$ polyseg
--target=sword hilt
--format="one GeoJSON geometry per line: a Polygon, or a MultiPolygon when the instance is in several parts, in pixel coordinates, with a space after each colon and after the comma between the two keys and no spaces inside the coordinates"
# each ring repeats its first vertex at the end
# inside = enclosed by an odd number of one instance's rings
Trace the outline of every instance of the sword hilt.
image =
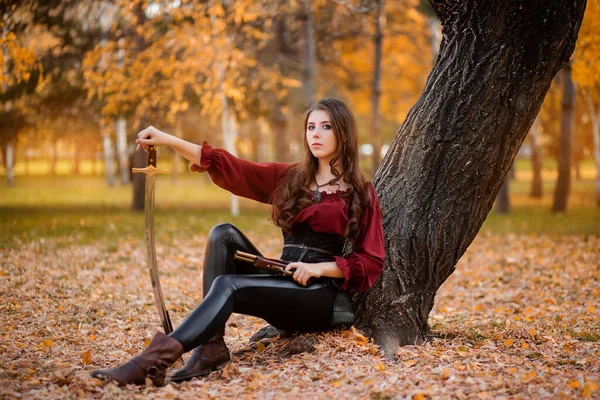
{"type": "Polygon", "coordinates": [[[158,169],[151,165],[150,166],[143,168],[132,168],[132,172],[135,173],[143,173],[147,175],[148,176],[153,176],[159,174],[168,174],[171,172],[168,170],[158,169]]]}
{"type": "Polygon", "coordinates": [[[132,173],[143,173],[149,176],[153,176],[159,174],[168,174],[170,170],[156,169],[157,163],[157,153],[155,145],[149,145],[148,148],[147,166],[144,168],[132,168],[132,173]]]}

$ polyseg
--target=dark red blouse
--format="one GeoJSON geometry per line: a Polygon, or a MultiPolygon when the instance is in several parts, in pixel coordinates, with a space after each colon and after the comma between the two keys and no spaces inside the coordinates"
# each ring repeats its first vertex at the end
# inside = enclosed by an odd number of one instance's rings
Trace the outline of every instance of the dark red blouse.
{"type": "MultiPolygon", "coordinates": [[[[214,183],[236,195],[252,199],[264,203],[268,203],[281,178],[292,164],[275,162],[256,163],[240,159],[222,149],[214,149],[205,141],[202,146],[200,163],[191,165],[191,170],[197,172],[208,171],[214,183]]],[[[363,212],[360,222],[360,236],[355,242],[353,250],[347,257],[335,257],[336,264],[344,275],[343,289],[352,288],[363,292],[372,286],[381,273],[384,265],[385,252],[383,238],[381,213],[377,195],[371,184],[367,183],[371,200],[369,205],[363,212]]],[[[340,195],[346,191],[338,191],[334,193],[323,192],[321,201],[300,211],[293,221],[295,223],[308,222],[312,229],[318,232],[333,233],[343,236],[348,220],[348,198],[340,195]]]]}

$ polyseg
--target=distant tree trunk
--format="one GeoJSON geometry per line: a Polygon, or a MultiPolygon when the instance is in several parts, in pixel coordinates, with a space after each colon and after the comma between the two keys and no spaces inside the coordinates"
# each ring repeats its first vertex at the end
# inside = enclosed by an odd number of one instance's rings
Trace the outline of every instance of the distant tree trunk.
{"type": "MultiPolygon", "coordinates": [[[[179,180],[179,167],[181,160],[181,156],[175,151],[172,152],[171,167],[171,171],[170,173],[172,182],[175,182],[179,180]]],[[[183,123],[180,115],[179,117],[176,118],[174,129],[174,136],[181,138],[183,137],[183,123]]]]}
{"type": "Polygon", "coordinates": [[[571,178],[572,142],[572,134],[574,118],[574,110],[575,92],[573,83],[570,62],[563,69],[562,73],[563,81],[562,111],[561,116],[561,127],[558,152],[558,176],[554,196],[554,200],[552,208],[552,212],[565,212],[567,208],[567,203],[570,190],[571,178]]]}
{"type": "Polygon", "coordinates": [[[429,17],[429,26],[431,37],[430,41],[431,47],[433,64],[435,62],[439,52],[439,49],[442,38],[439,20],[433,15],[429,17]]]}
{"type": "Polygon", "coordinates": [[[10,141],[6,144],[5,159],[6,177],[6,181],[8,186],[12,186],[14,183],[14,169],[13,171],[14,163],[14,147],[12,141],[10,141]]]}
{"type": "Polygon", "coordinates": [[[507,176],[504,181],[496,197],[496,212],[502,215],[506,215],[510,214],[511,210],[509,191],[510,181],[507,176]]]}
{"type": "Polygon", "coordinates": [[[467,0],[456,2],[430,0],[444,30],[440,52],[420,98],[407,116],[373,180],[381,204],[387,256],[383,273],[370,290],[353,296],[356,317],[355,326],[374,339],[389,357],[394,355],[398,345],[422,343],[429,329],[427,321],[438,289],[453,272],[458,261],[477,234],[489,211],[518,150],[537,114],[554,76],[568,61],[573,51],[585,8],[585,1],[541,0],[534,2],[467,0]]]}
{"type": "Polygon", "coordinates": [[[268,121],[264,118],[260,117],[258,121],[259,134],[262,138],[258,141],[257,150],[257,161],[261,162],[267,160],[267,155],[269,151],[269,144],[264,138],[270,130],[268,121]]]}
{"type": "Polygon", "coordinates": [[[273,138],[275,142],[276,161],[286,162],[290,160],[290,151],[287,128],[287,120],[279,104],[277,104],[271,119],[270,123],[273,134],[273,138]]]}
{"type": "Polygon", "coordinates": [[[533,177],[532,179],[530,196],[536,198],[541,198],[543,194],[543,185],[541,173],[542,167],[542,160],[541,149],[539,141],[540,129],[540,123],[539,118],[536,118],[529,132],[529,137],[531,149],[531,158],[533,177]]]}
{"type": "Polygon", "coordinates": [[[251,151],[250,160],[254,162],[259,162],[262,160],[261,155],[262,143],[262,139],[263,135],[261,131],[261,127],[257,120],[254,120],[249,123],[249,128],[248,137],[251,143],[251,151]]]}
{"type": "Polygon", "coordinates": [[[596,203],[597,207],[600,207],[600,107],[594,101],[591,95],[586,93],[586,98],[591,117],[593,137],[593,152],[596,169],[595,185],[596,199],[596,203]]]}
{"type": "Polygon", "coordinates": [[[115,183],[114,164],[114,152],[109,133],[105,133],[103,136],[104,161],[107,184],[112,187],[115,183]]]}
{"type": "MultiPolygon", "coordinates": [[[[135,211],[143,211],[145,202],[145,190],[146,174],[137,173],[135,174],[131,174],[129,178],[133,180],[133,187],[132,210],[135,211]]],[[[134,3],[134,14],[136,17],[136,25],[142,29],[146,20],[146,16],[143,8],[144,4],[141,2],[137,3],[134,3]]],[[[132,161],[132,167],[139,168],[146,168],[147,160],[146,152],[142,151],[137,151],[133,154],[132,161]]],[[[141,52],[148,46],[142,32],[135,34],[135,44],[137,52],[141,52]]],[[[147,122],[144,118],[141,118],[137,127],[137,133],[138,132],[146,128],[147,122]]]]}
{"type": "MultiPolygon", "coordinates": [[[[276,154],[275,157],[277,161],[290,161],[289,135],[287,127],[287,119],[283,112],[279,99],[275,99],[273,111],[269,119],[270,128],[273,134],[273,142],[276,154]]],[[[280,15],[277,20],[276,24],[276,35],[278,42],[279,51],[287,58],[292,58],[292,48],[290,42],[290,37],[288,25],[284,15],[280,15]]],[[[287,78],[290,74],[289,68],[282,62],[279,67],[282,75],[287,78]]],[[[288,0],[280,0],[280,6],[284,7],[288,0]]]]}
{"type": "Polygon", "coordinates": [[[129,184],[130,180],[131,173],[129,165],[129,158],[127,152],[127,121],[123,118],[118,118],[115,124],[116,138],[116,142],[117,156],[119,168],[119,174],[122,186],[129,184]]]}
{"type": "Polygon", "coordinates": [[[101,167],[102,153],[99,151],[94,151],[93,156],[92,163],[93,161],[94,175],[97,175],[95,176],[101,175],[102,172],[101,167]]]}
{"type": "MultiPolygon", "coordinates": [[[[225,150],[237,157],[236,141],[237,143],[237,131],[235,117],[226,93],[224,83],[224,72],[222,64],[219,62],[217,66],[220,84],[221,108],[221,125],[225,150]]],[[[231,203],[230,211],[232,216],[239,216],[239,198],[233,194],[230,195],[231,203]]]]}
{"type": "Polygon", "coordinates": [[[373,151],[372,157],[373,171],[377,169],[381,161],[381,155],[382,141],[380,129],[380,102],[382,87],[381,77],[382,71],[382,58],[383,30],[385,27],[385,21],[384,0],[377,0],[375,8],[375,33],[373,37],[374,49],[374,63],[371,92],[372,96],[371,101],[371,130],[370,135],[372,139],[373,151]]]}
{"type": "Polygon", "coordinates": [[[74,142],[74,154],[73,161],[74,159],[73,169],[72,173],[75,175],[79,175],[80,173],[81,153],[80,155],[81,148],[81,144],[80,142],[77,138],[74,142]]]}
{"type": "Polygon", "coordinates": [[[302,20],[303,42],[302,50],[303,70],[303,86],[306,97],[306,102],[308,106],[313,105],[316,101],[316,85],[315,81],[317,65],[316,64],[316,46],[312,13],[311,8],[311,0],[299,0],[300,12],[300,19],[302,20]]]}
{"type": "Polygon", "coordinates": [[[58,158],[58,154],[57,143],[55,139],[50,147],[51,154],[50,157],[50,175],[55,176],[57,172],[56,171],[57,162],[58,158]]]}
{"type": "Polygon", "coordinates": [[[30,149],[28,147],[24,149],[24,172],[25,176],[29,176],[30,174],[30,157],[31,157],[30,153],[30,149]]]}

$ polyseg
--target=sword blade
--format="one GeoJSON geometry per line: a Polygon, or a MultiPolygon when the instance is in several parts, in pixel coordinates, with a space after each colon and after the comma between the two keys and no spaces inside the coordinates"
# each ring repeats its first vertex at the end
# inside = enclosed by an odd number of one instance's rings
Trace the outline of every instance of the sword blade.
{"type": "Polygon", "coordinates": [[[148,266],[149,270],[156,303],[165,334],[169,334],[173,331],[172,324],[167,310],[165,304],[161,286],[158,273],[157,260],[155,249],[154,220],[155,175],[150,176],[146,175],[145,200],[145,225],[146,241],[148,261],[148,266]]]}

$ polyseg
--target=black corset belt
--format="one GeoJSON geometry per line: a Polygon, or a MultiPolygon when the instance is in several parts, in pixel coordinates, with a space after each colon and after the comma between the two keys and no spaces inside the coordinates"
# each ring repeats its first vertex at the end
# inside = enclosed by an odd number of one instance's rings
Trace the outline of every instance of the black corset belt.
{"type": "Polygon", "coordinates": [[[306,223],[292,225],[291,232],[283,232],[284,244],[281,259],[288,261],[300,261],[312,263],[334,261],[334,256],[340,256],[342,253],[344,241],[339,235],[330,233],[316,232],[306,223]]]}

